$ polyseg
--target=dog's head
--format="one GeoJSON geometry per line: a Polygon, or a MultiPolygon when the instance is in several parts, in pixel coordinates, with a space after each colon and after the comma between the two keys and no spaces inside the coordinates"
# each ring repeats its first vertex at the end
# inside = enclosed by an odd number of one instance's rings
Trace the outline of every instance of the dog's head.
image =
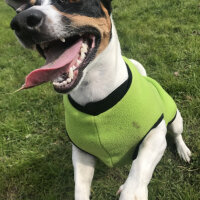
{"type": "Polygon", "coordinates": [[[26,77],[26,81],[23,88],[30,88],[45,82],[52,81],[56,91],[63,93],[69,92],[76,87],[82,78],[84,70],[87,70],[87,66],[108,46],[111,36],[111,22],[110,18],[111,8],[111,0],[6,0],[7,4],[16,10],[17,14],[13,19],[11,23],[11,27],[14,31],[19,40],[26,48],[37,49],[40,54],[46,59],[46,65],[33,71],[26,77]]]}

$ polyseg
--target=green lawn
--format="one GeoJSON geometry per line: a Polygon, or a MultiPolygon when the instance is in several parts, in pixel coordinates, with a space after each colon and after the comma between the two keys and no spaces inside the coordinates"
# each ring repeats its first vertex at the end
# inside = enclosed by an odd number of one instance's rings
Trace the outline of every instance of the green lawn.
{"type": "MultiPolygon", "coordinates": [[[[149,187],[149,200],[200,200],[200,160],[199,156],[200,148],[200,43],[200,4],[195,0],[113,0],[113,15],[118,31],[124,55],[139,60],[145,67],[149,75],[158,80],[176,101],[184,119],[184,138],[193,153],[191,163],[187,164],[180,160],[173,145],[168,137],[168,147],[162,160],[157,167],[149,187]]],[[[25,75],[35,68],[42,65],[43,61],[37,54],[21,47],[9,27],[9,23],[15,13],[0,0],[0,200],[72,200],[74,187],[73,182],[73,172],[71,160],[71,146],[65,134],[64,113],[62,102],[62,96],[55,93],[50,83],[39,87],[14,94],[9,94],[17,89],[23,84],[25,75]]],[[[118,188],[125,180],[130,166],[121,168],[108,169],[98,162],[98,164],[92,188],[92,200],[117,200],[115,194],[118,188]]]]}

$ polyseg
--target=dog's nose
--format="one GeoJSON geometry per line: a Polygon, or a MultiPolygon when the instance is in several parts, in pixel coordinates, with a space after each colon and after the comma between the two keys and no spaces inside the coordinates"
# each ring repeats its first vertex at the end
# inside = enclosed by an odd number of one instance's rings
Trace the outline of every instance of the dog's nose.
{"type": "Polygon", "coordinates": [[[10,26],[11,26],[12,29],[19,33],[25,31],[29,31],[34,30],[40,28],[40,26],[42,26],[44,19],[45,14],[41,12],[42,11],[32,9],[34,10],[27,10],[20,13],[15,16],[11,22],[10,26]]]}

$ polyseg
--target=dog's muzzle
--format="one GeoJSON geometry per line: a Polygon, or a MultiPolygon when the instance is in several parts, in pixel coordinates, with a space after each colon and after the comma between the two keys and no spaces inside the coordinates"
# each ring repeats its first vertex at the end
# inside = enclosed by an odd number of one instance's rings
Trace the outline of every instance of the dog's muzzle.
{"type": "Polygon", "coordinates": [[[87,26],[77,27],[74,25],[69,26],[70,22],[69,18],[65,18],[65,22],[61,16],[58,24],[63,26],[63,30],[62,37],[60,33],[55,35],[55,29],[58,33],[57,28],[52,29],[53,25],[50,26],[51,20],[46,14],[41,11],[34,8],[30,8],[32,9],[25,10],[16,15],[13,19],[11,23],[11,27],[15,32],[17,36],[24,46],[28,48],[37,49],[40,54],[44,57],[46,61],[45,65],[40,68],[33,71],[27,75],[25,83],[21,89],[25,89],[39,85],[46,82],[51,81],[56,91],[62,93],[66,93],[70,91],[76,87],[82,78],[83,74],[83,71],[92,60],[94,59],[100,43],[100,32],[96,28],[91,26],[87,26]]]}
{"type": "Polygon", "coordinates": [[[14,30],[16,34],[26,47],[31,47],[31,45],[35,43],[40,38],[41,40],[41,33],[43,33],[45,29],[45,18],[46,18],[44,13],[38,10],[34,9],[30,10],[27,10],[20,13],[15,16],[11,22],[10,27],[14,30]]]}

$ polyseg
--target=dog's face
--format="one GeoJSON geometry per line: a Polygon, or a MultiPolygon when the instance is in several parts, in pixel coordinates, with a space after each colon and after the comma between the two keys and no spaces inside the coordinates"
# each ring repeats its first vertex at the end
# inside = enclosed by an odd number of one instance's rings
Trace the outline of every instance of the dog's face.
{"type": "Polygon", "coordinates": [[[39,69],[33,71],[26,77],[26,81],[24,88],[34,87],[35,86],[48,81],[52,81],[55,89],[59,92],[65,93],[70,91],[76,87],[82,78],[83,74],[83,70],[87,70],[87,66],[108,46],[111,36],[111,22],[110,18],[111,8],[111,0],[5,0],[9,5],[16,10],[17,14],[13,19],[11,23],[11,27],[22,44],[27,48],[37,49],[40,54],[46,59],[46,65],[39,69]]]}

